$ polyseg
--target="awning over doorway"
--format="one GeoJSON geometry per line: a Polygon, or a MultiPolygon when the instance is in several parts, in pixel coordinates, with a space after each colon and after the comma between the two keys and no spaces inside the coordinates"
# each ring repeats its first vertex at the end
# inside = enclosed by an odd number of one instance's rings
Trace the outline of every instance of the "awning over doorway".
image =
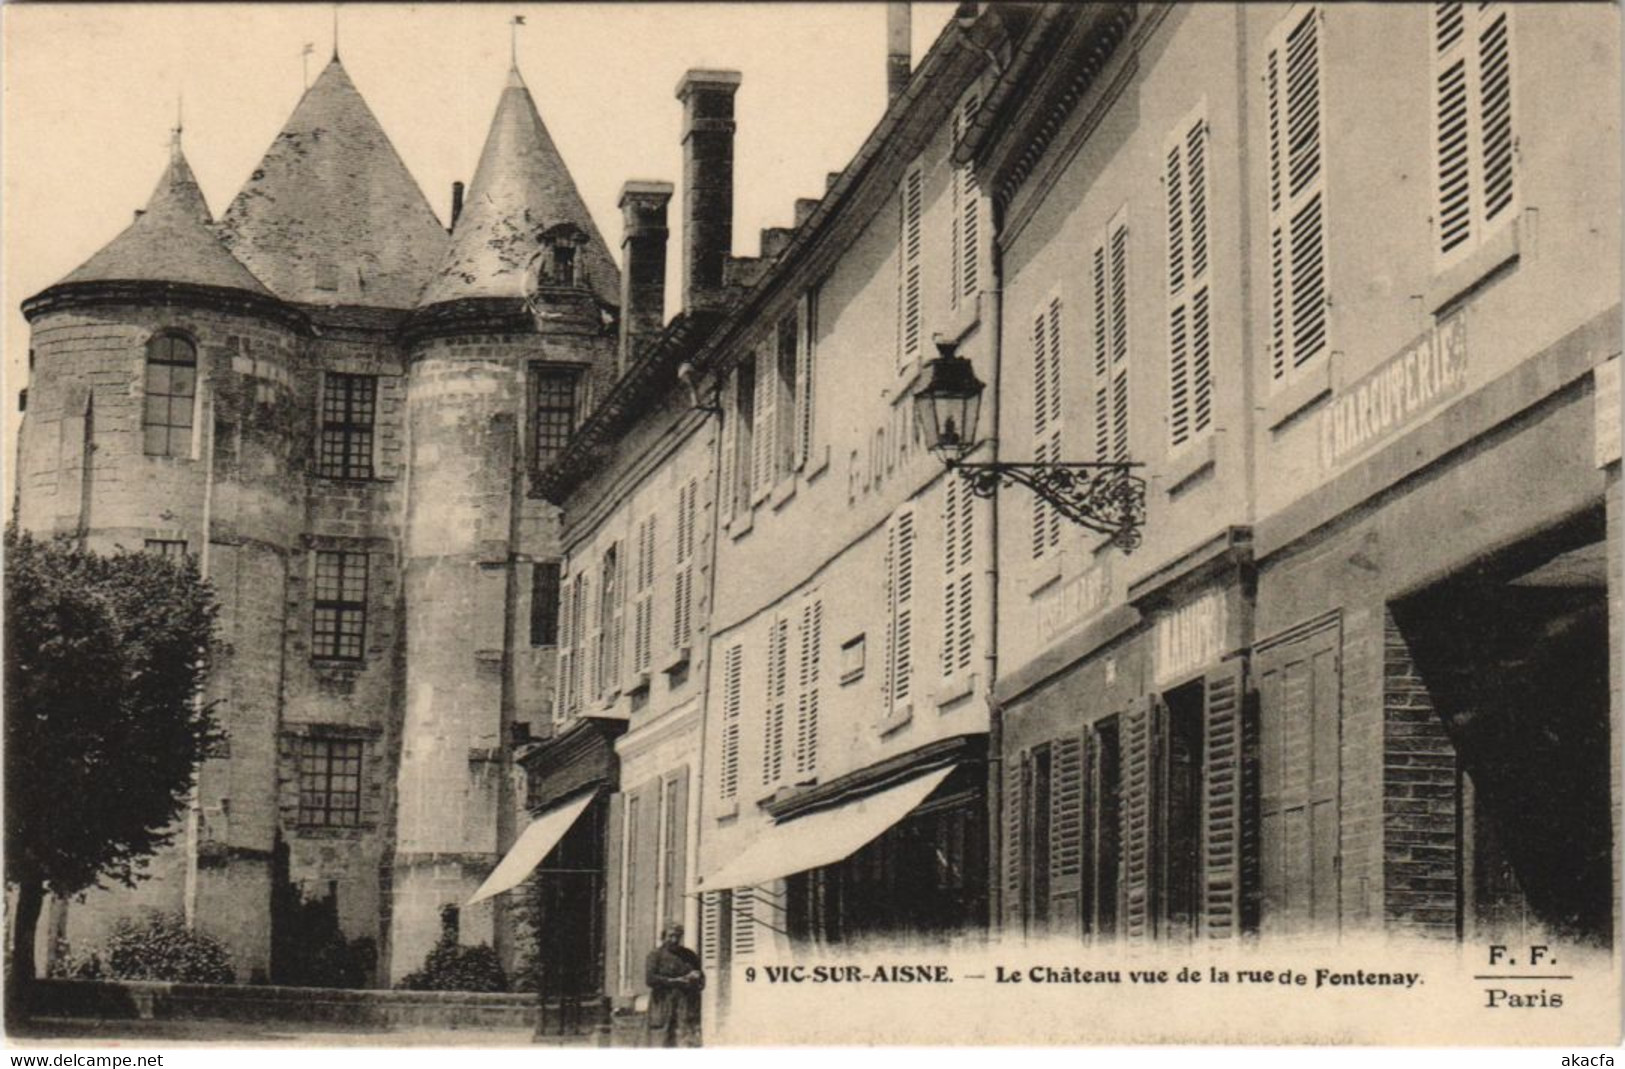
{"type": "Polygon", "coordinates": [[[589,791],[573,800],[556,806],[533,821],[520,835],[507,854],[466,904],[472,905],[519,885],[555,847],[596,796],[596,791],[589,791]]]}
{"type": "Polygon", "coordinates": [[[841,861],[885,832],[926,799],[955,770],[952,764],[923,773],[885,790],[770,827],[736,857],[702,879],[701,883],[706,890],[720,890],[762,883],[841,861]]]}

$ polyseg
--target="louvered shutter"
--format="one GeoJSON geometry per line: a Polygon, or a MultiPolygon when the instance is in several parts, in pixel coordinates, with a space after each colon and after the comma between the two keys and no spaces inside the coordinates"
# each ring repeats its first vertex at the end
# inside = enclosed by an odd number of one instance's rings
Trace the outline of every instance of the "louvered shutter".
{"type": "Polygon", "coordinates": [[[1435,9],[1434,66],[1436,209],[1436,229],[1439,253],[1444,257],[1469,242],[1473,235],[1471,122],[1469,92],[1469,70],[1470,36],[1466,30],[1466,5],[1459,3],[1439,3],[1435,9]]]}
{"type": "Polygon", "coordinates": [[[669,782],[668,806],[666,824],[667,842],[663,848],[672,861],[666,869],[666,884],[667,888],[664,914],[661,923],[683,923],[688,874],[688,798],[690,770],[685,764],[669,782]]]}
{"type": "Polygon", "coordinates": [[[1513,129],[1510,8],[1503,4],[1478,4],[1477,18],[1479,53],[1479,118],[1482,148],[1483,209],[1486,223],[1492,223],[1510,211],[1514,201],[1514,160],[1515,146],[1513,129]]]}
{"type": "Polygon", "coordinates": [[[817,331],[818,288],[814,287],[801,297],[798,306],[798,318],[796,374],[796,390],[797,406],[795,430],[794,468],[801,471],[812,454],[812,445],[816,379],[815,370],[817,331]]]}
{"type": "Polygon", "coordinates": [[[1118,221],[1111,228],[1109,243],[1111,342],[1111,460],[1126,461],[1129,457],[1129,382],[1128,265],[1128,230],[1126,222],[1118,221]]]}
{"type": "Polygon", "coordinates": [[[1021,932],[1025,923],[1023,903],[1025,890],[1023,863],[1025,855],[1025,787],[1029,780],[1029,754],[1023,750],[1014,762],[1007,758],[1003,764],[1004,795],[1003,802],[1003,909],[1006,931],[1012,933],[1021,932]]]}
{"type": "Polygon", "coordinates": [[[722,957],[722,940],[724,932],[721,922],[722,906],[722,892],[708,891],[701,894],[700,913],[700,953],[702,964],[713,969],[717,966],[722,957]]]}
{"type": "Polygon", "coordinates": [[[1165,191],[1168,223],[1169,407],[1170,445],[1176,449],[1207,429],[1212,422],[1212,371],[1208,312],[1209,296],[1207,232],[1206,150],[1207,130],[1205,119],[1199,115],[1182,121],[1166,143],[1165,191]]]}
{"type": "MultiPolygon", "coordinates": [[[[1050,298],[1046,311],[1046,323],[1045,370],[1048,380],[1047,398],[1049,407],[1048,425],[1049,429],[1048,457],[1051,463],[1062,460],[1062,428],[1063,416],[1061,324],[1062,303],[1059,295],[1050,298]]],[[[1052,550],[1059,546],[1061,514],[1052,507],[1047,510],[1047,529],[1045,533],[1048,548],[1052,550]]]]}
{"type": "Polygon", "coordinates": [[[765,342],[756,355],[753,449],[752,503],[771,489],[776,473],[776,450],[778,383],[775,349],[765,342]]]}
{"type": "Polygon", "coordinates": [[[949,622],[948,626],[957,628],[956,652],[958,660],[956,666],[961,671],[969,669],[972,664],[975,621],[975,531],[976,497],[962,485],[958,505],[959,592],[957,598],[958,620],[949,622]]]}
{"type": "Polygon", "coordinates": [[[1272,375],[1279,380],[1327,349],[1325,239],[1324,234],[1320,51],[1321,13],[1313,8],[1286,25],[1269,50],[1266,89],[1270,151],[1270,210],[1272,375]]]}
{"type": "MultiPolygon", "coordinates": [[[[1047,336],[1044,313],[1041,309],[1034,317],[1031,335],[1033,398],[1032,424],[1034,439],[1033,451],[1035,463],[1042,464],[1051,460],[1049,452],[1051,408],[1047,336]]],[[[1049,513],[1051,509],[1038,494],[1029,495],[1031,512],[1031,546],[1033,559],[1043,559],[1048,549],[1049,513]]]]}
{"type": "MultiPolygon", "coordinates": [[[[968,305],[977,296],[979,285],[980,196],[973,165],[968,163],[956,169],[953,175],[953,209],[951,249],[950,305],[955,308],[968,305]]],[[[953,134],[956,145],[964,137],[980,105],[980,97],[972,92],[954,112],[953,134]]]]}
{"type": "Polygon", "coordinates": [[[1084,730],[1081,739],[1082,791],[1082,816],[1080,858],[1082,872],[1079,901],[1080,929],[1087,934],[1098,934],[1096,898],[1101,881],[1100,806],[1101,783],[1099,737],[1096,727],[1092,725],[1084,730]]]}
{"type": "Polygon", "coordinates": [[[900,236],[899,345],[899,364],[904,365],[918,358],[921,350],[922,316],[921,218],[923,206],[923,173],[917,164],[910,168],[905,176],[900,189],[900,236]]]}
{"type": "Polygon", "coordinates": [[[605,951],[604,962],[605,982],[609,991],[622,991],[622,967],[624,928],[621,912],[621,904],[629,899],[625,885],[626,875],[624,870],[625,850],[624,826],[625,818],[625,796],[619,792],[609,795],[607,824],[605,831],[605,889],[609,912],[608,923],[604,924],[605,951]]]}
{"type": "Polygon", "coordinates": [[[1092,289],[1094,302],[1094,349],[1093,370],[1095,430],[1094,459],[1102,462],[1109,459],[1111,438],[1110,395],[1110,368],[1109,315],[1106,252],[1105,243],[1101,242],[1094,248],[1091,258],[1092,289]]]}
{"type": "Polygon", "coordinates": [[[961,486],[963,481],[951,475],[943,483],[943,509],[942,518],[943,586],[941,642],[942,674],[946,676],[952,675],[958,663],[959,573],[959,527],[958,522],[959,498],[969,492],[961,486]]]}
{"type": "Polygon", "coordinates": [[[1256,730],[1245,690],[1244,661],[1237,657],[1209,673],[1205,681],[1204,734],[1203,869],[1203,927],[1209,939],[1233,938],[1253,927],[1257,872],[1256,767],[1253,751],[1256,730]]]}
{"type": "Polygon", "coordinates": [[[742,694],[742,645],[735,644],[728,647],[724,655],[722,698],[723,712],[720,745],[718,787],[720,797],[725,800],[737,797],[739,773],[740,725],[742,694]]]}
{"type": "Polygon", "coordinates": [[[801,614],[796,736],[795,741],[795,773],[798,778],[814,775],[817,769],[818,729],[822,643],[822,599],[809,597],[803,604],[801,614]]]}
{"type": "Polygon", "coordinates": [[[633,640],[633,671],[638,674],[650,670],[652,656],[653,600],[653,581],[656,525],[654,516],[649,516],[639,523],[637,530],[633,640]]]}
{"type": "Polygon", "coordinates": [[[573,624],[573,605],[576,577],[571,577],[569,582],[561,582],[560,614],[559,657],[554,690],[554,717],[556,721],[562,720],[574,710],[571,685],[576,654],[573,647],[576,640],[573,624]]]}
{"type": "Polygon", "coordinates": [[[732,897],[732,954],[735,959],[754,955],[756,947],[756,893],[754,887],[744,886],[734,889],[732,897]]]}
{"type": "Polygon", "coordinates": [[[1079,924],[1083,884],[1084,815],[1084,748],[1081,736],[1064,736],[1051,743],[1050,827],[1049,876],[1050,900],[1048,913],[1052,932],[1077,933],[1079,924]]]}
{"type": "Polygon", "coordinates": [[[766,787],[778,784],[783,779],[783,767],[788,646],[788,621],[780,617],[771,624],[768,636],[768,648],[766,698],[762,760],[762,782],[766,787]]]}
{"type": "Polygon", "coordinates": [[[1131,944],[1151,941],[1156,935],[1155,868],[1157,784],[1156,732],[1152,704],[1150,698],[1140,698],[1123,714],[1120,734],[1122,781],[1121,822],[1122,905],[1120,911],[1124,936],[1131,944]]]}
{"type": "Polygon", "coordinates": [[[737,511],[736,490],[738,480],[737,465],[739,407],[737,402],[738,392],[738,374],[736,368],[728,373],[725,386],[720,449],[719,507],[722,520],[731,519],[737,511]]]}
{"type": "Polygon", "coordinates": [[[892,688],[893,706],[906,704],[912,698],[914,633],[913,628],[913,608],[915,541],[915,517],[912,508],[900,511],[895,520],[896,536],[895,540],[893,601],[892,688]]]}
{"type": "Polygon", "coordinates": [[[679,491],[675,553],[676,557],[673,585],[673,647],[679,650],[689,647],[692,641],[693,559],[696,524],[698,481],[690,478],[679,491]]]}

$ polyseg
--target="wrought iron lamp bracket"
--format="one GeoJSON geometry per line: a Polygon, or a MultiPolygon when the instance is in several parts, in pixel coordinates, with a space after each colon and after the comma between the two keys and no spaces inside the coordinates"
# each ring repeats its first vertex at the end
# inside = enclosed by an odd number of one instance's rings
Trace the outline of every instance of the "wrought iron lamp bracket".
{"type": "Polygon", "coordinates": [[[1146,482],[1132,471],[1143,465],[1133,462],[976,463],[950,460],[947,466],[965,480],[974,495],[989,499],[1001,485],[1021,484],[1074,523],[1106,535],[1127,554],[1140,545],[1145,518],[1146,482]]]}

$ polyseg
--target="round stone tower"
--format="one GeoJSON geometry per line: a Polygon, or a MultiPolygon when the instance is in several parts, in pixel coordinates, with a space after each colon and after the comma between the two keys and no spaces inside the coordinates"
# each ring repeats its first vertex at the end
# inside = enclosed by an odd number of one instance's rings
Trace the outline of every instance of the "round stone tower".
{"type": "Polygon", "coordinates": [[[502,898],[464,906],[509,845],[524,805],[523,788],[513,782],[512,746],[542,728],[551,696],[554,650],[533,644],[528,623],[539,571],[558,561],[556,508],[529,494],[529,474],[562,445],[602,380],[614,374],[619,273],[516,68],[511,70],[448,251],[403,332],[410,360],[407,401],[410,448],[404,543],[406,703],[399,770],[389,963],[391,981],[420,966],[444,926],[455,923],[460,942],[492,944],[512,963],[510,907],[502,898]]]}
{"type": "Polygon", "coordinates": [[[95,550],[129,549],[192,557],[216,587],[222,607],[218,628],[228,650],[209,687],[230,740],[200,767],[196,802],[176,843],[152,859],[151,878],[132,889],[94,891],[82,902],[54,902],[42,930],[80,950],[101,943],[117,919],[151,907],[181,914],[228,945],[241,979],[265,974],[269,959],[268,899],[276,807],[277,681],[287,558],[300,532],[299,449],[305,430],[294,392],[310,331],[305,316],[273,295],[220,241],[176,133],[168,168],[132,224],[86,263],[22,305],[31,327],[29,403],[19,445],[17,510],[20,527],[36,534],[73,533],[95,550]]]}

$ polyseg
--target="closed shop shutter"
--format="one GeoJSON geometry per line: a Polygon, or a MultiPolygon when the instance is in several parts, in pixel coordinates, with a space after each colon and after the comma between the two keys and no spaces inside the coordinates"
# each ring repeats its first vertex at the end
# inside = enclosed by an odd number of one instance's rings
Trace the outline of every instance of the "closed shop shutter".
{"type": "Polygon", "coordinates": [[[1157,905],[1155,899],[1157,877],[1155,859],[1158,834],[1158,777],[1159,753],[1158,708],[1149,697],[1137,698],[1123,715],[1120,739],[1122,776],[1121,835],[1122,867],[1122,933],[1129,943],[1147,942],[1155,937],[1157,905]]]}
{"type": "Polygon", "coordinates": [[[1050,830],[1050,927],[1053,932],[1075,934],[1079,929],[1083,876],[1085,768],[1083,739],[1079,736],[1057,738],[1051,746],[1050,830]]]}
{"type": "Polygon", "coordinates": [[[622,947],[619,904],[623,899],[623,836],[625,795],[616,792],[609,797],[606,837],[606,884],[609,921],[605,926],[605,991],[631,996],[637,991],[623,989],[621,981],[622,947]]]}
{"type": "Polygon", "coordinates": [[[1256,796],[1256,726],[1245,686],[1245,662],[1239,658],[1226,662],[1209,673],[1205,681],[1204,728],[1205,741],[1203,819],[1203,928],[1209,939],[1233,938],[1252,927],[1255,920],[1257,839],[1256,796]]]}
{"type": "Polygon", "coordinates": [[[1024,888],[1022,874],[1025,798],[1024,789],[1028,776],[1029,755],[1023,751],[1015,762],[1006,762],[1004,777],[1004,896],[1003,907],[1006,930],[1012,933],[1021,931],[1024,918],[1023,904],[1024,888]]]}

